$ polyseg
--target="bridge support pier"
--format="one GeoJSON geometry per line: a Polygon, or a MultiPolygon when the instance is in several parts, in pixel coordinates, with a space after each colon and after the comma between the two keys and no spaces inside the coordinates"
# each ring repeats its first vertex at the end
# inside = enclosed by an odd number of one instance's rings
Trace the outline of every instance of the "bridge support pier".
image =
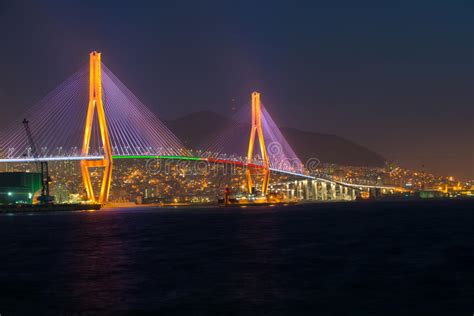
{"type": "Polygon", "coordinates": [[[302,186],[301,181],[295,181],[296,191],[297,198],[300,200],[304,199],[303,198],[302,186]]]}
{"type": "Polygon", "coordinates": [[[323,201],[327,201],[328,199],[328,187],[326,182],[321,182],[322,190],[322,194],[321,196],[323,201]]]}
{"type": "Polygon", "coordinates": [[[321,181],[317,180],[318,194],[318,200],[324,200],[324,192],[325,188],[324,190],[323,183],[321,181]]]}
{"type": "Polygon", "coordinates": [[[376,198],[380,196],[380,189],[376,188],[370,188],[369,191],[369,196],[372,198],[376,198]]]}
{"type": "Polygon", "coordinates": [[[349,192],[349,188],[345,186],[343,188],[343,200],[350,200],[349,192]]]}
{"type": "Polygon", "coordinates": [[[308,180],[303,180],[303,188],[304,186],[303,195],[303,199],[308,200],[310,199],[311,194],[310,183],[309,185],[308,180]]]}
{"type": "Polygon", "coordinates": [[[347,186],[343,186],[342,189],[343,190],[342,199],[346,201],[349,200],[351,200],[351,195],[350,197],[349,191],[353,189],[348,188],[347,186]]]}
{"type": "Polygon", "coordinates": [[[318,200],[318,195],[317,180],[313,180],[311,181],[312,195],[312,200],[318,200]]]}
{"type": "Polygon", "coordinates": [[[337,197],[336,192],[336,185],[335,183],[331,183],[330,186],[330,194],[331,200],[336,200],[337,197]]]}

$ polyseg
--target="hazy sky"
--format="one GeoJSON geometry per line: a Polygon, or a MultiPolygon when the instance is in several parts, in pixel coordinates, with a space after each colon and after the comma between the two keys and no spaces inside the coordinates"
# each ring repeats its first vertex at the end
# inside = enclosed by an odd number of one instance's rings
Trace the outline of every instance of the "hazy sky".
{"type": "Polygon", "coordinates": [[[15,118],[88,61],[89,50],[103,51],[103,61],[140,99],[162,118],[169,119],[194,111],[208,109],[229,115],[233,106],[239,107],[249,103],[251,90],[261,91],[264,103],[279,124],[324,133],[337,134],[369,147],[403,166],[419,169],[423,163],[426,170],[448,175],[474,177],[474,113],[473,109],[474,67],[474,9],[471,1],[446,0],[442,1],[234,1],[37,1],[28,2],[0,0],[0,104],[2,111],[0,122],[15,118]]]}

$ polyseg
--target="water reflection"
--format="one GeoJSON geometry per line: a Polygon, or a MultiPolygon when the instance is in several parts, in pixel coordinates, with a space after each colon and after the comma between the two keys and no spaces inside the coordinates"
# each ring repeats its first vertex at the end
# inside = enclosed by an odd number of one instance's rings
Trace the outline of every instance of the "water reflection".
{"type": "Polygon", "coordinates": [[[128,310],[127,295],[134,287],[134,280],[138,279],[140,271],[136,271],[136,275],[132,279],[127,272],[133,264],[133,255],[131,235],[133,228],[125,224],[118,218],[119,214],[96,212],[92,213],[88,212],[76,217],[71,225],[68,238],[68,248],[62,256],[64,272],[68,276],[67,287],[69,306],[74,310],[89,310],[93,311],[115,309],[128,310]]]}

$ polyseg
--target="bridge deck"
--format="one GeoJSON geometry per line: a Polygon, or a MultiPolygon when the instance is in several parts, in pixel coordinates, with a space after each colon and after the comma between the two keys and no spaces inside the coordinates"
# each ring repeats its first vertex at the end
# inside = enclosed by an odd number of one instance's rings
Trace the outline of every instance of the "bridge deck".
{"type": "MultiPolygon", "coordinates": [[[[186,156],[175,156],[153,155],[114,155],[112,159],[164,159],[177,160],[200,161],[205,161],[215,163],[230,164],[250,167],[255,168],[264,168],[261,165],[245,163],[240,161],[221,159],[186,156]]],[[[49,161],[53,162],[58,161],[69,161],[92,160],[102,160],[104,156],[68,156],[64,157],[41,157],[37,159],[33,157],[7,158],[0,159],[0,163],[30,163],[38,161],[49,161]]],[[[295,172],[273,168],[270,168],[271,171],[292,175],[307,179],[337,184],[344,186],[356,188],[375,188],[393,190],[399,190],[400,188],[391,186],[375,185],[365,185],[341,182],[317,177],[295,172]]]]}

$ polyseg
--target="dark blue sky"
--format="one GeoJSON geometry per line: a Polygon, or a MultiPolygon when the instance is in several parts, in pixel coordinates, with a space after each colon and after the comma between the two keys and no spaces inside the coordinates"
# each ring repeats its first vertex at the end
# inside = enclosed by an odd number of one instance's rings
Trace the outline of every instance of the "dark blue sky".
{"type": "Polygon", "coordinates": [[[172,118],[194,111],[208,109],[230,115],[232,106],[248,104],[250,91],[259,90],[266,106],[279,124],[318,132],[336,134],[363,144],[404,166],[420,169],[423,163],[428,171],[474,178],[474,118],[473,105],[474,69],[473,60],[474,10],[471,1],[294,1],[41,1],[28,2],[0,0],[0,27],[2,31],[0,58],[0,104],[2,111],[1,122],[14,117],[43,96],[88,61],[88,51],[102,50],[104,63],[147,105],[163,119],[172,118]]]}

